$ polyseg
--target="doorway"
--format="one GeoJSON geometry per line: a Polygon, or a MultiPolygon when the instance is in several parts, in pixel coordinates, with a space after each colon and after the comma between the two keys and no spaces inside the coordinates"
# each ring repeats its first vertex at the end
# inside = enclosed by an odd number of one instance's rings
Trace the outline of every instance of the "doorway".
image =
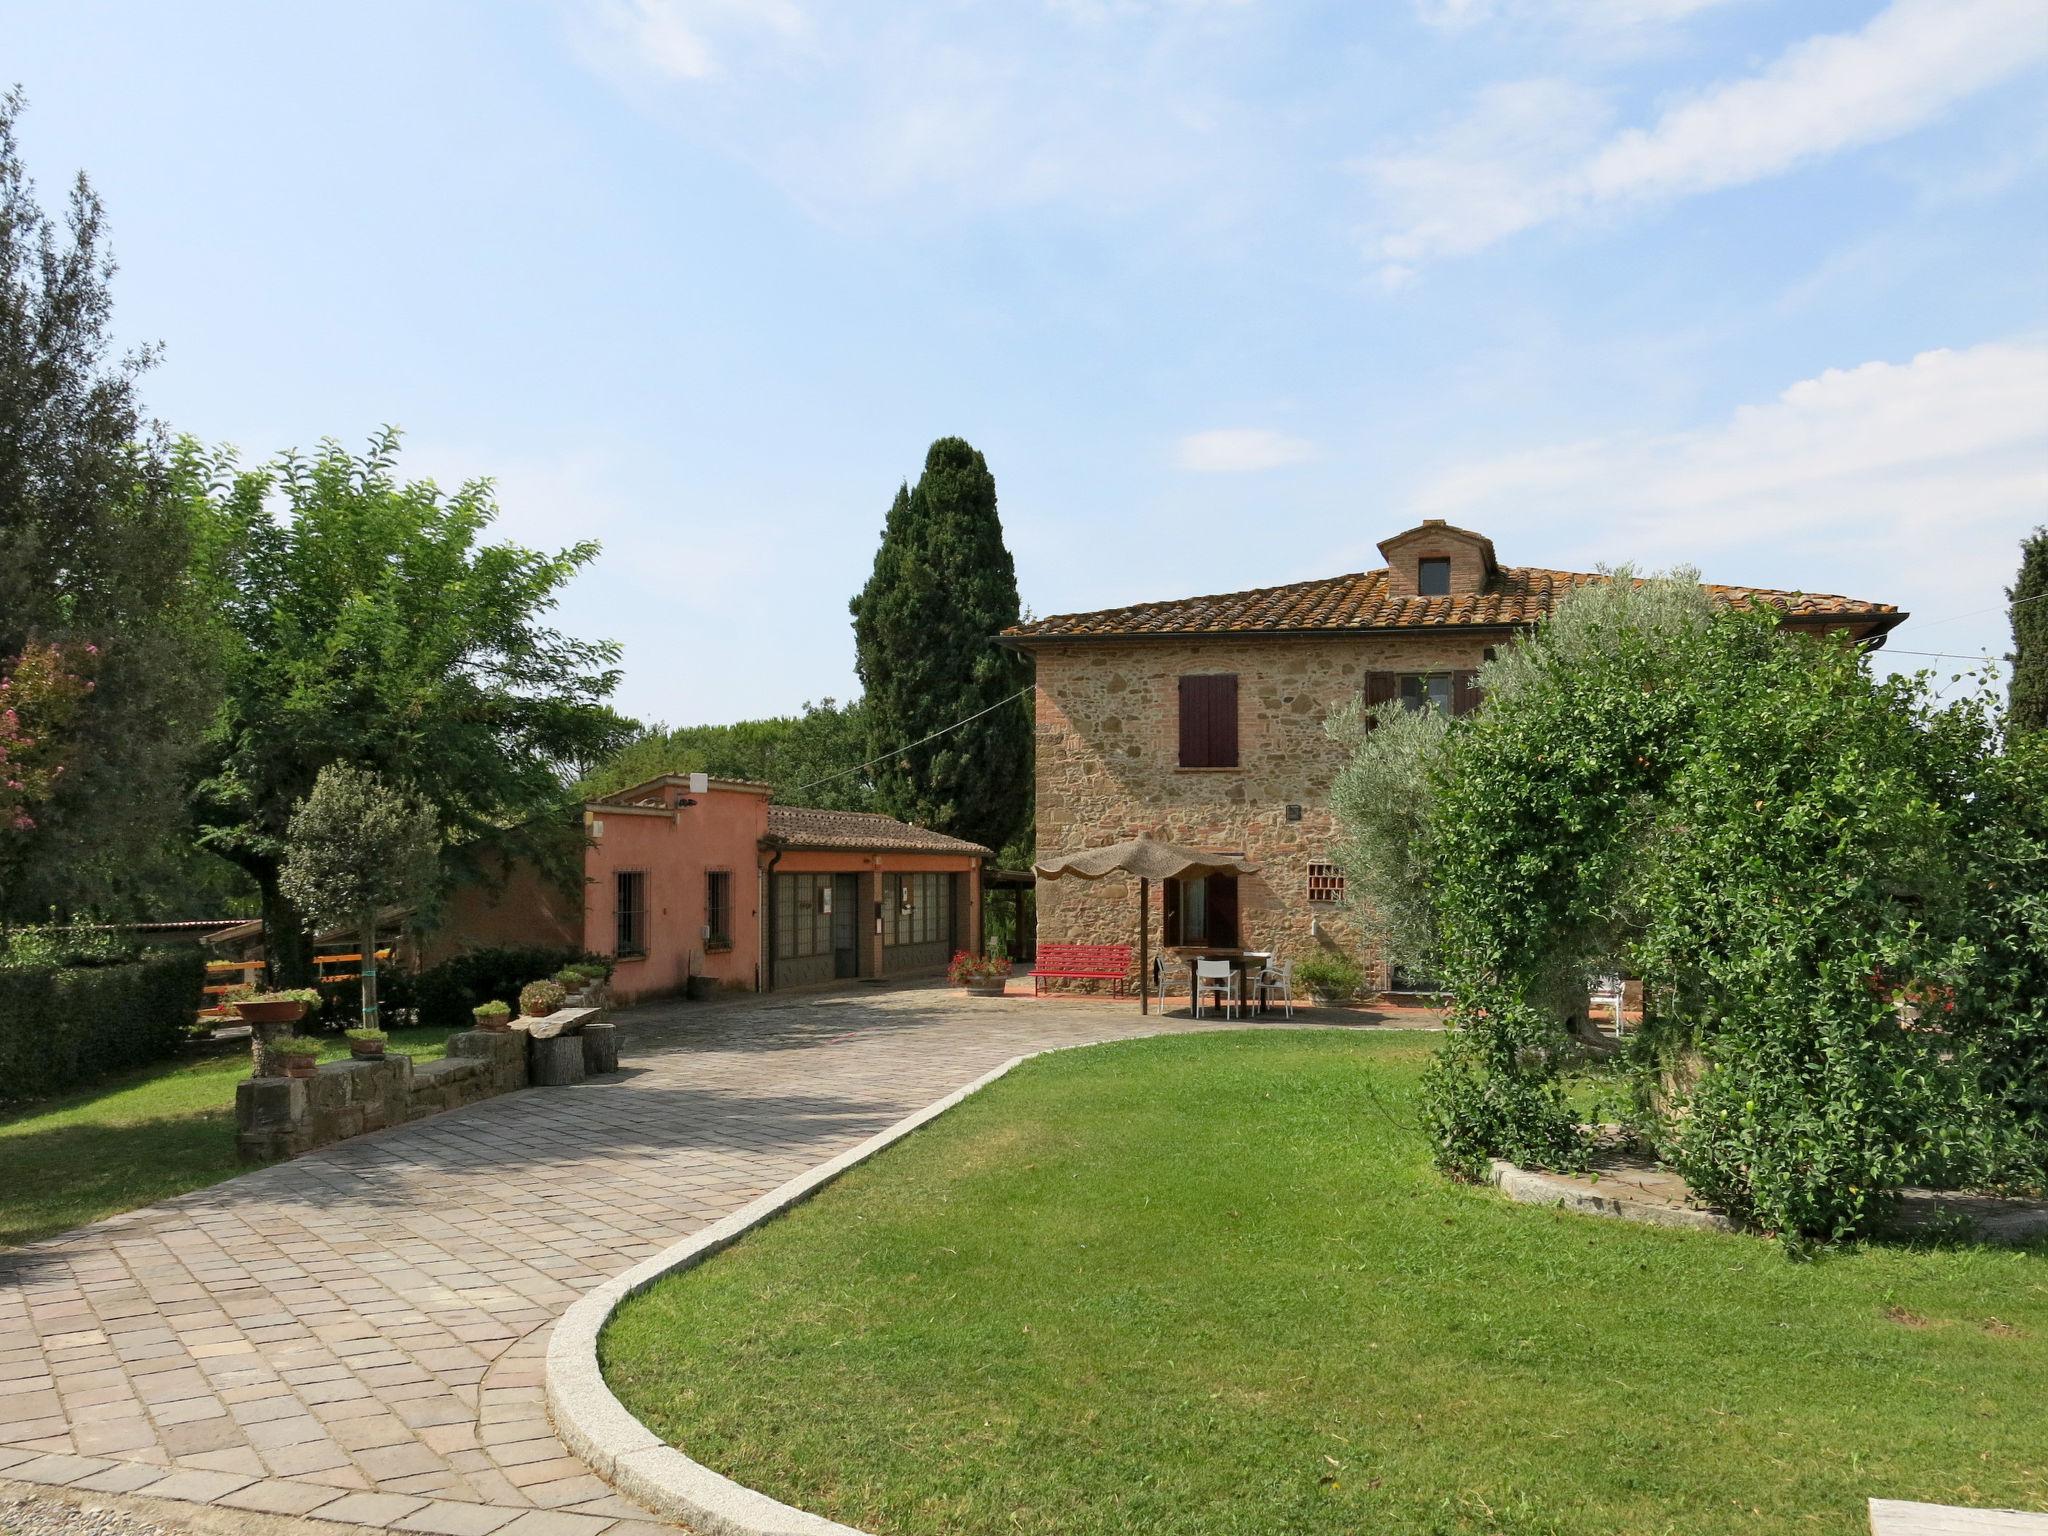
{"type": "Polygon", "coordinates": [[[833,877],[832,898],[832,930],[835,979],[855,979],[859,974],[859,927],[858,914],[860,877],[856,874],[838,874],[833,877]]]}

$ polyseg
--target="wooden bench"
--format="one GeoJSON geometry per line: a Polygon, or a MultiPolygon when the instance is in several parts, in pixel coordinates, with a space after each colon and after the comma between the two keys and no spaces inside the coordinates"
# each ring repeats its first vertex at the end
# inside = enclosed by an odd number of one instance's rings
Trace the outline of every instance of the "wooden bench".
{"type": "Polygon", "coordinates": [[[1112,996],[1120,996],[1132,973],[1130,945],[1040,944],[1033,969],[1034,995],[1041,995],[1045,980],[1064,979],[1111,980],[1112,996]]]}

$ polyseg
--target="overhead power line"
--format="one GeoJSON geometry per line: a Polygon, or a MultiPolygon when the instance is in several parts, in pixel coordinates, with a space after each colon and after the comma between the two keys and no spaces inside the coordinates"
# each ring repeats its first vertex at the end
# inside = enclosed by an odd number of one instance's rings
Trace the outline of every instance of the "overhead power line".
{"type": "Polygon", "coordinates": [[[794,794],[858,773],[939,738],[1032,693],[1036,687],[1034,683],[974,714],[946,726],[919,740],[880,755],[861,764],[793,788],[789,793],[794,794]]]}

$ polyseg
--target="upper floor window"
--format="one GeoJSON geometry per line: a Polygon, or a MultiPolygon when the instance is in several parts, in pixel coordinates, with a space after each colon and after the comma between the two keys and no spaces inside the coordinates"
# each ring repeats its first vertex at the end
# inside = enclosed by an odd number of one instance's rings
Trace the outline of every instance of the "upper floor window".
{"type": "Polygon", "coordinates": [[[1238,725],[1238,677],[1234,674],[1183,675],[1179,680],[1179,766],[1185,768],[1233,768],[1239,766],[1238,725]]]}
{"type": "Polygon", "coordinates": [[[1417,580],[1418,594],[1422,596],[1450,595],[1451,589],[1451,561],[1449,557],[1426,557],[1418,559],[1417,580]]]}
{"type": "Polygon", "coordinates": [[[1405,675],[1400,680],[1400,696],[1403,704],[1410,710],[1433,710],[1439,714],[1450,715],[1453,711],[1453,679],[1449,673],[1405,675]]]}
{"type": "Polygon", "coordinates": [[[646,952],[647,924],[644,871],[620,871],[615,874],[615,953],[619,955],[642,955],[646,952]]]}

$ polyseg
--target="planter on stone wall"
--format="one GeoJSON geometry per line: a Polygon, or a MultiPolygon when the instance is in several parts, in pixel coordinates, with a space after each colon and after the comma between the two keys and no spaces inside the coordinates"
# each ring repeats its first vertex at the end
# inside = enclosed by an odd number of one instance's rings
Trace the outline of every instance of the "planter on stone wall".
{"type": "Polygon", "coordinates": [[[295,1079],[308,1079],[316,1076],[318,1065],[318,1054],[279,1054],[285,1077],[295,1079]]]}
{"type": "Polygon", "coordinates": [[[348,1037],[352,1059],[382,1060],[385,1054],[387,1039],[383,1032],[348,1031],[348,1037]]]}
{"type": "Polygon", "coordinates": [[[512,1026],[512,1015],[509,1006],[502,1002],[493,1001],[473,1009],[473,1021],[478,1030],[489,1033],[510,1033],[512,1026]]]}

